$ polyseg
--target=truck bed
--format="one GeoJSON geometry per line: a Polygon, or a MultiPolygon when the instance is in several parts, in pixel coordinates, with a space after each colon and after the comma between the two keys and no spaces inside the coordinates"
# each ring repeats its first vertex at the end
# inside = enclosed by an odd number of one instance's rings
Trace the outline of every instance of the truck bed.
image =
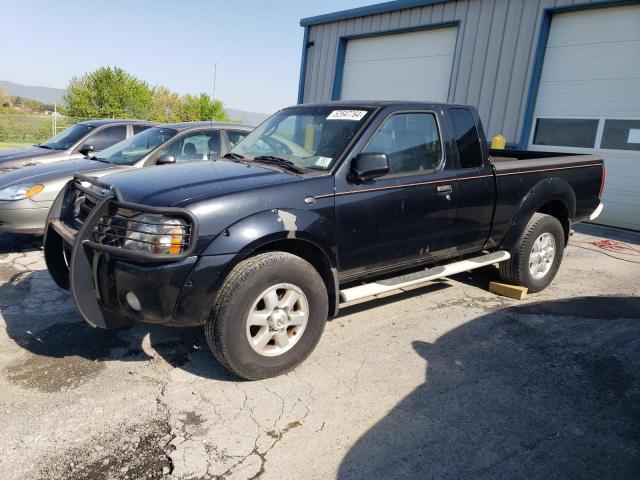
{"type": "Polygon", "coordinates": [[[554,170],[564,167],[570,168],[594,164],[600,166],[603,162],[603,158],[595,155],[561,153],[518,150],[490,150],[490,158],[495,168],[497,173],[514,173],[534,169],[554,170]]]}
{"type": "MultiPolygon", "coordinates": [[[[496,205],[492,236],[499,245],[512,224],[519,222],[515,217],[521,209],[521,205],[512,203],[514,198],[534,202],[560,199],[560,192],[569,190],[574,192],[574,198],[562,199],[572,211],[567,212],[570,219],[574,222],[587,219],[599,203],[599,194],[604,173],[602,156],[592,155],[513,150],[490,150],[490,158],[495,170],[496,182],[496,205]],[[532,199],[530,194],[541,182],[545,182],[544,196],[540,200],[532,199]],[[571,189],[561,188],[567,184],[571,185],[571,189]],[[597,174],[592,173],[597,169],[597,174]]],[[[543,191],[536,188],[538,192],[543,191]]]]}

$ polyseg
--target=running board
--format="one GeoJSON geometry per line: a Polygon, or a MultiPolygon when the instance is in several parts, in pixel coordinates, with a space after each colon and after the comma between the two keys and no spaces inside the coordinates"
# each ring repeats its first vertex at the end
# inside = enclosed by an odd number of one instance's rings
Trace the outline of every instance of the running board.
{"type": "Polygon", "coordinates": [[[424,270],[395,277],[379,280],[375,282],[340,290],[340,302],[347,302],[381,294],[387,292],[415,285],[429,281],[456,274],[505,261],[511,257],[508,251],[497,251],[492,253],[479,256],[456,262],[445,265],[429,268],[424,270]]]}

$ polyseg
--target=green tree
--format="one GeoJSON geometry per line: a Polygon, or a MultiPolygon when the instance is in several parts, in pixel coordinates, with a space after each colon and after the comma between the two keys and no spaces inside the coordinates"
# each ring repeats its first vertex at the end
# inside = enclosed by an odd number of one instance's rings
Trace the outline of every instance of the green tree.
{"type": "Polygon", "coordinates": [[[11,100],[8,94],[2,89],[0,89],[0,108],[7,108],[11,107],[11,100]]]}
{"type": "Polygon", "coordinates": [[[153,90],[147,83],[136,78],[118,67],[101,67],[95,71],[82,76],[72,78],[63,97],[64,113],[69,116],[78,117],[108,118],[119,117],[145,119],[149,118],[153,102],[153,90]]]}
{"type": "Polygon", "coordinates": [[[201,93],[200,95],[196,96],[188,94],[184,95],[181,99],[181,103],[179,111],[179,116],[181,121],[204,121],[208,120],[215,121],[224,121],[228,119],[222,102],[218,100],[213,100],[210,96],[205,93],[201,93]]]}
{"type": "Polygon", "coordinates": [[[153,99],[149,119],[150,120],[167,123],[180,121],[180,116],[181,100],[178,94],[164,87],[155,87],[153,90],[153,99]]]}

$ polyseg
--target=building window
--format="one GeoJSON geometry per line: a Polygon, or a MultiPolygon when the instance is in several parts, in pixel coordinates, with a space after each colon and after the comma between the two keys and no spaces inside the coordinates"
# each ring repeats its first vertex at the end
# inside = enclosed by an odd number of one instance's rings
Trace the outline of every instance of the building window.
{"type": "Polygon", "coordinates": [[[587,148],[594,148],[599,121],[598,119],[568,119],[538,118],[536,124],[533,141],[534,145],[587,148]]]}
{"type": "Polygon", "coordinates": [[[640,151],[640,120],[608,120],[605,121],[600,148],[605,149],[630,150],[640,151]]]}

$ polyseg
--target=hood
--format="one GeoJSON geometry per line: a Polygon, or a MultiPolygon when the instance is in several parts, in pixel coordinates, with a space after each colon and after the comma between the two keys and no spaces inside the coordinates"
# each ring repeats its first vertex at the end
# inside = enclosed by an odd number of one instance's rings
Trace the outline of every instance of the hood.
{"type": "Polygon", "coordinates": [[[300,181],[301,177],[294,174],[256,165],[248,165],[226,160],[218,160],[213,162],[203,162],[180,165],[166,165],[107,175],[101,180],[118,188],[125,201],[152,206],[184,206],[205,199],[246,190],[258,189],[266,186],[279,185],[300,181]]]}
{"type": "Polygon", "coordinates": [[[121,166],[106,164],[107,163],[92,160],[82,159],[80,160],[70,160],[30,166],[8,172],[0,175],[0,188],[4,188],[12,185],[24,183],[44,183],[73,175],[75,173],[90,172],[104,170],[112,170],[121,166]]]}
{"type": "Polygon", "coordinates": [[[17,149],[6,150],[0,151],[0,169],[11,168],[20,168],[33,162],[34,163],[48,159],[50,157],[57,157],[68,156],[68,152],[64,151],[47,149],[34,146],[17,149]]]}

